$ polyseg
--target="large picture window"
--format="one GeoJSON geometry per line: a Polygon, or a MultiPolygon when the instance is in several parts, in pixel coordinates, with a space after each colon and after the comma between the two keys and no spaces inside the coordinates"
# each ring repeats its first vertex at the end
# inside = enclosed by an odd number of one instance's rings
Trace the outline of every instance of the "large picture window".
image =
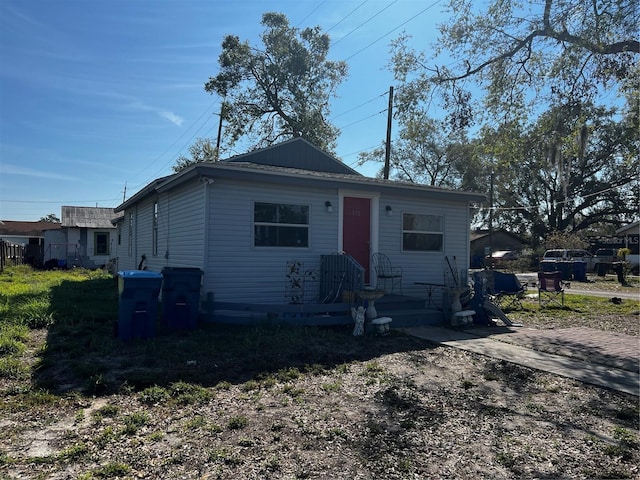
{"type": "Polygon", "coordinates": [[[254,245],[272,247],[309,247],[309,206],[298,205],[263,203],[254,203],[254,245]]]}
{"type": "Polygon", "coordinates": [[[428,251],[439,252],[443,250],[443,217],[438,215],[431,215],[403,213],[403,251],[428,251]]]}

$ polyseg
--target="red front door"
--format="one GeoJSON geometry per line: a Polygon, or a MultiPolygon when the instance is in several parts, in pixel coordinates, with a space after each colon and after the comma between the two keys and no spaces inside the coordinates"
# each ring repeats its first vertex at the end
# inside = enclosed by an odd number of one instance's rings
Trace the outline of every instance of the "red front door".
{"type": "Polygon", "coordinates": [[[371,208],[371,201],[367,198],[344,197],[343,206],[343,248],[344,252],[352,256],[359,264],[365,268],[365,283],[369,283],[370,247],[370,240],[371,220],[370,216],[371,208]]]}

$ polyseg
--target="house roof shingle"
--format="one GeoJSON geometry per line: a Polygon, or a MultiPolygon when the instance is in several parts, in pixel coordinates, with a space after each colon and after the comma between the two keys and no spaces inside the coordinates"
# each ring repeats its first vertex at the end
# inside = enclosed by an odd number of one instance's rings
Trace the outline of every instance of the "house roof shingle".
{"type": "Polygon", "coordinates": [[[336,171],[334,162],[343,164],[302,139],[294,140],[219,162],[203,162],[194,164],[176,174],[162,178],[156,179],[116,208],[114,212],[121,212],[146,197],[163,191],[167,191],[187,181],[197,178],[213,178],[220,177],[267,183],[296,185],[300,187],[341,187],[357,190],[401,191],[405,194],[457,201],[482,202],[487,198],[482,194],[394,180],[366,177],[349,168],[336,171]],[[296,156],[288,150],[292,145],[304,147],[303,151],[317,151],[321,155],[311,162],[296,156]],[[279,147],[285,150],[290,158],[286,161],[280,162],[278,157],[279,147]],[[277,164],[288,164],[297,158],[293,166],[277,164]]]}
{"type": "Polygon", "coordinates": [[[117,215],[112,208],[90,207],[62,206],[62,227],[81,228],[114,228],[112,221],[117,215]]]}
{"type": "Polygon", "coordinates": [[[43,236],[43,231],[46,230],[57,229],[61,227],[61,223],[49,222],[34,222],[20,221],[0,220],[0,235],[11,236],[38,237],[43,236]]]}

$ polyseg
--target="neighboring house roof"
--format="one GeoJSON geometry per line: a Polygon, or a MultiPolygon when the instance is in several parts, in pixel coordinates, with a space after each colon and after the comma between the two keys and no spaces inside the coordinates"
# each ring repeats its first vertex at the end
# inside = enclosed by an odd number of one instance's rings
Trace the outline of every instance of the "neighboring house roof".
{"type": "Polygon", "coordinates": [[[640,234],[640,221],[638,221],[630,224],[624,227],[622,227],[616,230],[615,234],[630,235],[636,235],[640,234]]]}
{"type": "Polygon", "coordinates": [[[172,189],[188,181],[199,178],[202,180],[220,178],[225,178],[283,185],[293,185],[304,188],[318,187],[323,188],[347,188],[353,191],[374,189],[381,192],[398,193],[424,198],[455,201],[482,202],[487,198],[482,194],[400,181],[366,177],[348,168],[341,173],[330,171],[332,161],[339,162],[301,139],[294,140],[270,147],[268,156],[264,156],[264,151],[258,151],[237,157],[233,161],[203,162],[194,164],[174,175],[155,180],[122,204],[115,208],[115,212],[121,212],[130,206],[151,195],[172,189]],[[283,147],[289,155],[295,140],[298,146],[309,152],[309,146],[326,157],[324,163],[319,157],[311,163],[301,159],[297,168],[267,164],[268,160],[278,163],[277,147],[283,147]],[[254,158],[265,163],[255,163],[254,158]]]}
{"type": "MultiPolygon", "coordinates": [[[[471,232],[470,239],[471,242],[484,238],[489,236],[489,230],[475,230],[471,232]]],[[[525,243],[525,241],[519,236],[503,229],[497,229],[492,232],[492,235],[499,234],[505,235],[511,237],[520,243],[525,243]]]]}
{"type": "Polygon", "coordinates": [[[42,237],[44,229],[45,230],[57,229],[61,227],[60,223],[50,222],[34,222],[18,221],[2,220],[0,223],[0,236],[12,236],[35,237],[42,237]]]}
{"type": "Polygon", "coordinates": [[[320,172],[354,175],[362,175],[334,157],[324,152],[303,138],[298,137],[287,141],[262,149],[232,157],[221,161],[230,163],[241,162],[245,163],[248,162],[260,165],[266,165],[278,167],[295,168],[320,172]]]}
{"type": "Polygon", "coordinates": [[[110,208],[88,207],[62,206],[62,219],[61,223],[62,227],[81,228],[114,228],[112,221],[115,216],[114,209],[110,208]]]}

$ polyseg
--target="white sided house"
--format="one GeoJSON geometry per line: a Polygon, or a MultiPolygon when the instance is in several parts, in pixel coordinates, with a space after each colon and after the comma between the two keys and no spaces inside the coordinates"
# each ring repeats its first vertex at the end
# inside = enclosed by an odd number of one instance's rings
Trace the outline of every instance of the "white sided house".
{"type": "Polygon", "coordinates": [[[112,222],[117,215],[112,208],[68,206],[62,206],[60,228],[44,231],[44,262],[54,262],[60,267],[103,268],[114,255],[114,249],[116,242],[116,229],[112,222]]]}
{"type": "MultiPolygon", "coordinates": [[[[402,267],[401,290],[404,296],[420,297],[424,306],[425,286],[415,282],[442,284],[453,271],[465,278],[470,256],[470,203],[485,201],[482,194],[366,177],[299,137],[271,147],[216,162],[195,164],[177,174],[155,180],[115,209],[122,217],[118,222],[117,269],[123,270],[137,269],[144,255],[146,269],[159,272],[166,267],[195,267],[202,270],[202,310],[229,309],[233,306],[268,305],[284,305],[292,303],[329,303],[353,301],[352,289],[362,289],[363,285],[375,286],[377,282],[371,256],[378,252],[385,254],[394,267],[402,267]],[[343,269],[353,270],[355,264],[358,279],[345,279],[343,269]]],[[[440,301],[440,291],[433,291],[434,302],[440,301]]]]}

